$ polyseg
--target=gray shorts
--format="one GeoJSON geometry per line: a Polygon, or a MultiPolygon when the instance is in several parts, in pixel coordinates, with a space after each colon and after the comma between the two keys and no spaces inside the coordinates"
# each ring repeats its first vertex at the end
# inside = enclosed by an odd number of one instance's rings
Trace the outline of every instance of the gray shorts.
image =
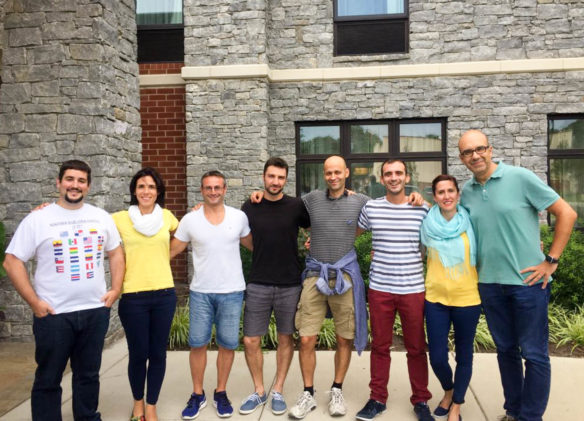
{"type": "Polygon", "coordinates": [[[247,284],[245,294],[245,298],[243,330],[245,336],[251,337],[264,335],[268,332],[268,327],[272,311],[274,312],[276,323],[278,333],[286,335],[293,334],[295,330],[294,321],[297,306],[302,288],[301,286],[285,287],[281,287],[257,284],[247,284]]]}

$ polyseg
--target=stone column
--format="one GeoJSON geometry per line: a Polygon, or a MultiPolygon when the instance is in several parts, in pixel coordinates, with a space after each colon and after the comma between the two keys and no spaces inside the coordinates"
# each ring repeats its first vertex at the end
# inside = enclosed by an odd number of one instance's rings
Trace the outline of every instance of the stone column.
{"type": "MultiPolygon", "coordinates": [[[[261,186],[260,179],[264,162],[268,156],[267,132],[269,108],[269,86],[267,78],[251,78],[247,79],[213,79],[189,81],[186,86],[187,152],[187,185],[190,204],[201,200],[199,189],[201,175],[208,170],[217,169],[225,173],[228,183],[227,203],[238,208],[248,196],[250,191],[261,186]]],[[[217,0],[212,2],[201,0],[185,0],[185,66],[242,65],[267,63],[266,39],[267,0],[217,0]]]]}
{"type": "MultiPolygon", "coordinates": [[[[20,220],[29,212],[32,206],[55,198],[55,182],[59,163],[74,158],[86,160],[94,170],[89,202],[110,211],[121,209],[127,196],[127,188],[130,177],[140,166],[141,159],[138,72],[136,60],[135,0],[83,0],[29,1],[5,0],[2,39],[2,84],[0,90],[0,184],[0,219],[4,221],[8,234],[12,233],[20,220]]],[[[5,279],[0,282],[0,295],[4,316],[0,336],[25,337],[31,334],[30,313],[5,279]]]]}

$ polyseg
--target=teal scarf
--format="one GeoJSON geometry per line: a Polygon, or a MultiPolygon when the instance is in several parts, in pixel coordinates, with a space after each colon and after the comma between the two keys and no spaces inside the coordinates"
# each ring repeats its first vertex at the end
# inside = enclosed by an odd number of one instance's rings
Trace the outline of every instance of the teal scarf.
{"type": "Polygon", "coordinates": [[[436,205],[431,208],[423,222],[420,234],[422,243],[430,250],[438,253],[441,262],[444,267],[454,269],[454,273],[462,273],[465,256],[464,242],[461,236],[465,231],[468,237],[470,248],[471,265],[476,267],[476,243],[473,229],[470,220],[470,216],[465,208],[457,204],[457,212],[449,222],[442,216],[439,206],[436,205]]]}

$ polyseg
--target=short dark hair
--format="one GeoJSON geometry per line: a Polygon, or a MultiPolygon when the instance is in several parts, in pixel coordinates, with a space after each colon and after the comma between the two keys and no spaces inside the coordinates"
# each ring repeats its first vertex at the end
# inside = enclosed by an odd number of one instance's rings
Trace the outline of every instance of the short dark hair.
{"type": "Polygon", "coordinates": [[[280,168],[282,168],[286,170],[286,177],[288,174],[289,166],[285,160],[279,157],[270,157],[266,162],[264,166],[263,172],[264,176],[266,172],[268,168],[268,167],[273,166],[280,168]]]}
{"type": "Polygon", "coordinates": [[[203,185],[203,181],[205,178],[212,177],[218,177],[223,179],[223,183],[225,187],[226,183],[226,179],[225,177],[220,171],[216,170],[210,170],[212,171],[208,171],[202,175],[201,180],[201,186],[203,185]]]}
{"type": "Polygon", "coordinates": [[[89,186],[91,183],[91,169],[89,165],[85,162],[80,160],[69,160],[62,163],[60,167],[58,177],[59,181],[62,181],[64,174],[67,170],[76,170],[84,172],[87,174],[87,181],[89,186]]]}
{"type": "Polygon", "coordinates": [[[138,180],[143,177],[148,176],[152,177],[156,185],[157,190],[157,194],[156,203],[163,208],[165,200],[165,186],[163,180],[161,176],[154,168],[150,167],[145,167],[138,171],[133,177],[130,183],[130,197],[131,195],[130,205],[138,205],[138,201],[135,193],[138,180]]]}
{"type": "Polygon", "coordinates": [[[440,174],[433,179],[432,184],[432,192],[434,196],[436,193],[436,187],[439,182],[444,181],[451,181],[454,185],[456,189],[457,192],[459,192],[459,188],[458,185],[457,180],[454,176],[446,174],[440,174]]]}
{"type": "Polygon", "coordinates": [[[383,169],[386,164],[391,164],[397,162],[402,163],[405,169],[405,175],[408,175],[408,169],[406,164],[404,160],[399,159],[387,158],[383,163],[381,167],[381,175],[383,178],[383,169]]]}

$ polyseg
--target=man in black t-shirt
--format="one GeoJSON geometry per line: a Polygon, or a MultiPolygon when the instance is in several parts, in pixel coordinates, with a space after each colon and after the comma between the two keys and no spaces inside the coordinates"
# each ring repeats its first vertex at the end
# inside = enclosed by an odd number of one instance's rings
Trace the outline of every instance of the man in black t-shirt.
{"type": "Polygon", "coordinates": [[[242,207],[248,218],[253,240],[252,266],[245,294],[244,323],[244,338],[245,356],[254,384],[255,391],[242,404],[239,410],[240,414],[249,414],[267,401],[263,380],[263,356],[261,350],[261,336],[267,333],[270,318],[273,310],[275,316],[278,334],[277,365],[276,379],[272,389],[271,406],[273,414],[282,414],[288,409],[282,396],[283,386],[293,355],[294,347],[293,338],[296,307],[301,293],[301,268],[298,256],[297,236],[299,227],[307,228],[311,223],[302,199],[284,195],[283,190],[288,174],[288,165],[283,159],[274,157],[268,160],[263,168],[264,194],[260,203],[252,204],[250,200],[246,201],[242,207]]]}

